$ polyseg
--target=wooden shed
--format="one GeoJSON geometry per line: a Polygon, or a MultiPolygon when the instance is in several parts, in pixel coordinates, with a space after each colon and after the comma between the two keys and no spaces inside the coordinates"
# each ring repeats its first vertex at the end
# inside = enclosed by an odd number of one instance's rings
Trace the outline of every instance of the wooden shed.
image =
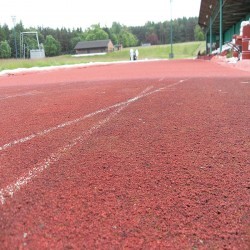
{"type": "Polygon", "coordinates": [[[99,53],[110,52],[114,51],[114,46],[111,40],[98,40],[94,41],[86,41],[78,42],[74,49],[77,55],[78,54],[84,54],[99,53]]]}

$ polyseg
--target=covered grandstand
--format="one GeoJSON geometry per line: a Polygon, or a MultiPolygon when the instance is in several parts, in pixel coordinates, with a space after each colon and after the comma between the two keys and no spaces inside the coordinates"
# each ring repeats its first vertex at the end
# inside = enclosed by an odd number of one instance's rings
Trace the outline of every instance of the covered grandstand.
{"type": "Polygon", "coordinates": [[[199,17],[199,24],[204,30],[206,35],[207,53],[212,53],[212,50],[219,48],[220,52],[222,51],[222,48],[225,43],[232,41],[233,35],[236,34],[240,34],[241,22],[250,20],[250,0],[201,0],[200,12],[199,17]]]}

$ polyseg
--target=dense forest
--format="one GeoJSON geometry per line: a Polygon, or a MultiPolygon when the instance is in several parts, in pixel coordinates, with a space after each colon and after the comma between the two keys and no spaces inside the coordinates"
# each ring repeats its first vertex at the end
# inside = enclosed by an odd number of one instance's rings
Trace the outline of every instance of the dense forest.
{"type": "MultiPolygon", "coordinates": [[[[85,30],[81,28],[73,29],[60,28],[56,29],[40,27],[34,28],[35,27],[25,28],[21,22],[16,24],[15,28],[10,28],[6,25],[0,25],[0,58],[20,57],[20,33],[28,31],[38,31],[39,41],[45,50],[46,56],[54,56],[62,54],[73,54],[75,45],[80,41],[85,41],[111,39],[114,45],[122,44],[125,47],[138,46],[149,42],[151,45],[170,44],[170,31],[171,25],[170,21],[156,23],[154,22],[148,22],[143,26],[128,27],[116,22],[113,23],[111,27],[102,27],[98,24],[92,26],[85,30]]],[[[199,26],[197,17],[187,18],[183,17],[172,21],[173,33],[173,43],[204,40],[204,34],[199,26]]],[[[26,46],[27,55],[30,49],[38,49],[36,37],[31,35],[26,35],[24,38],[24,42],[26,46]]]]}

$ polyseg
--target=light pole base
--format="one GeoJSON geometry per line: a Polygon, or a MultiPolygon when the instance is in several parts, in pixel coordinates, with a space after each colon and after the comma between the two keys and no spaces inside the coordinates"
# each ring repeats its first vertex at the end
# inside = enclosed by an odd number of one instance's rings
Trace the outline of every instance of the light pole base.
{"type": "Polygon", "coordinates": [[[169,54],[169,59],[173,59],[174,58],[174,54],[172,53],[169,54]]]}

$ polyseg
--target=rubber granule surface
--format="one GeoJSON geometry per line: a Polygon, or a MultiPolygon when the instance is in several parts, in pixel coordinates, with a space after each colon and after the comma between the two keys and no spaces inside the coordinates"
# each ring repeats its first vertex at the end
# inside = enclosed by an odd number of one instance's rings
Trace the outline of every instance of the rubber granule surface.
{"type": "Polygon", "coordinates": [[[250,126],[250,73],[207,62],[192,60],[177,60],[88,67],[21,74],[0,77],[0,164],[0,249],[250,249],[250,126]]]}

